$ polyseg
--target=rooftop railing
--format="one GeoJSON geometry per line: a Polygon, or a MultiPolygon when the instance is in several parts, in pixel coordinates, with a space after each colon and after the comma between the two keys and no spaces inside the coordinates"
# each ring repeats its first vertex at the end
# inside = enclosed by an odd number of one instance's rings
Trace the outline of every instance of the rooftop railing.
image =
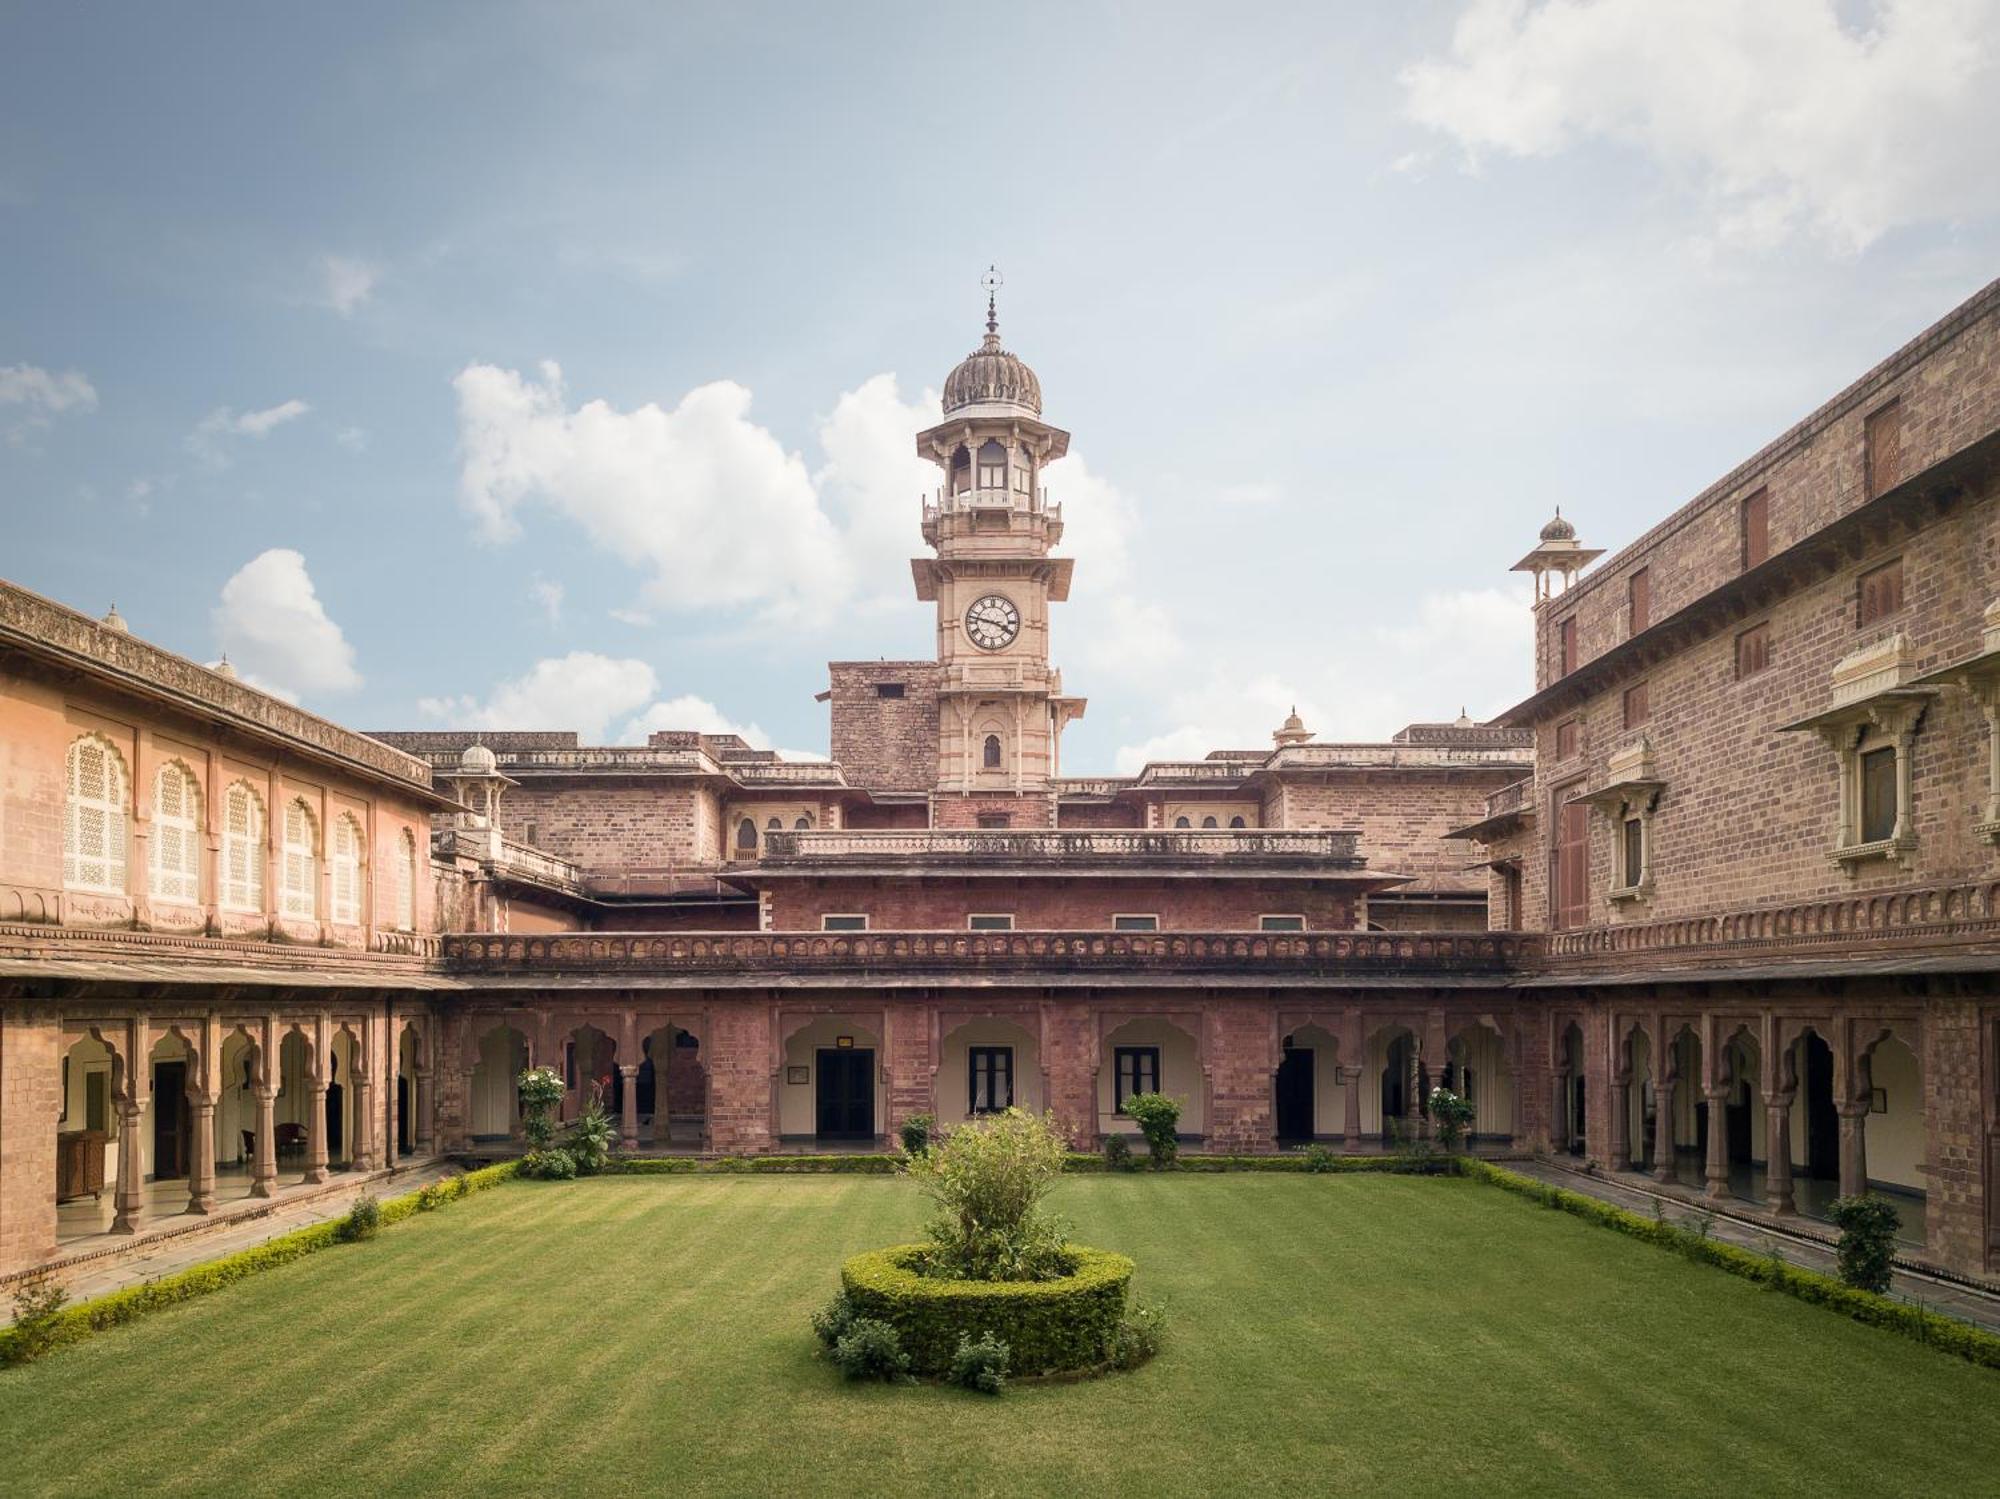
{"type": "Polygon", "coordinates": [[[874,831],[821,830],[767,833],[764,840],[763,862],[969,859],[1043,864],[1127,860],[1276,860],[1298,862],[1357,862],[1358,833],[1350,831],[1201,830],[922,830],[874,831]]]}

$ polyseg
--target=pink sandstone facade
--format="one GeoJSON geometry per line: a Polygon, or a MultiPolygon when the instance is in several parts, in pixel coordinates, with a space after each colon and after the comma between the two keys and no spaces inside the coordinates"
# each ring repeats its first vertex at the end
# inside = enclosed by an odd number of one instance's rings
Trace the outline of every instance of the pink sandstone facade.
{"type": "Polygon", "coordinates": [[[2000,284],[1960,309],[1614,558],[1586,549],[1559,517],[1521,565],[1537,574],[1535,693],[1492,723],[1417,723],[1382,744],[1320,744],[1295,715],[1270,744],[1108,778],[1064,774],[1061,731],[1087,709],[1052,663],[1053,623],[1076,577],[1045,475],[1067,452],[1032,371],[989,332],[946,382],[940,422],[915,439],[940,472],[911,579],[938,619],[935,660],[831,663],[829,762],[790,763],[729,736],[662,731],[640,746],[588,746],[555,732],[352,733],[12,585],[0,585],[0,1278],[418,1157],[505,1151],[519,1128],[513,1078],[531,1061],[563,1071],[571,1109],[602,1087],[631,1149],[766,1153],[843,1140],[874,1149],[914,1113],[954,1121],[1012,1103],[1056,1112],[1084,1148],[1128,1128],[1123,1098],[1148,1087],[1181,1097],[1191,1149],[1257,1153],[1318,1139],[1360,1148],[1424,1127],[1423,1096],[1444,1081],[1473,1098],[1479,1140],[1687,1182],[1785,1215],[1871,1185],[1900,1203],[1912,1251],[1963,1275],[2000,1275],[2000,508],[2000,284]]]}

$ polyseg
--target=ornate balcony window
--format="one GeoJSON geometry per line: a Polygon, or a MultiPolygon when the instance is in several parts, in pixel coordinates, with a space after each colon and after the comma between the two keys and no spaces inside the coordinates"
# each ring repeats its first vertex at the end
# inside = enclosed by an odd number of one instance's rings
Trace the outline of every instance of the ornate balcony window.
{"type": "Polygon", "coordinates": [[[1783,727],[1786,732],[1815,731],[1836,752],[1839,783],[1838,818],[1830,856],[1836,865],[1851,872],[1872,861],[1889,860],[1911,868],[1916,845],[1913,800],[1914,740],[1939,687],[1910,680],[1911,645],[1900,631],[1844,657],[1832,671],[1832,704],[1826,711],[1783,727]]]}
{"type": "Polygon", "coordinates": [[[1655,773],[1650,742],[1642,737],[1609,757],[1606,784],[1581,797],[1611,820],[1617,837],[1614,846],[1614,883],[1606,898],[1615,903],[1640,902],[1652,895],[1652,819],[1665,783],[1655,773]]]}

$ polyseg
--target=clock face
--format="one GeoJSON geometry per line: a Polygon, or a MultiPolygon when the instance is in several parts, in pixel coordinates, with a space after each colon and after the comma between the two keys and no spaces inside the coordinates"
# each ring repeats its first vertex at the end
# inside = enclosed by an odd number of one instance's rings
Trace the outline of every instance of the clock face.
{"type": "Polygon", "coordinates": [[[1015,640],[1020,627],[1020,614],[1015,605],[1002,595],[985,595],[972,603],[965,614],[965,626],[968,637],[976,647],[991,651],[1003,649],[1015,640]]]}

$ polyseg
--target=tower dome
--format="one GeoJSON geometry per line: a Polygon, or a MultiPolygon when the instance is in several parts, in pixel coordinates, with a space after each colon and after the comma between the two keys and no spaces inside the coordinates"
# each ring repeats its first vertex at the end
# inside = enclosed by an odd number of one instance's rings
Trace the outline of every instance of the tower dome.
{"type": "Polygon", "coordinates": [[[490,748],[475,742],[464,749],[460,757],[459,768],[461,774],[474,775],[491,775],[497,772],[497,758],[490,748]]]}
{"type": "Polygon", "coordinates": [[[942,391],[942,410],[948,416],[971,407],[988,406],[1011,407],[1039,417],[1043,407],[1038,377],[1020,358],[1003,348],[998,331],[997,315],[993,289],[998,284],[997,273],[989,271],[989,300],[985,334],[980,347],[965,358],[947,376],[942,391]]]}
{"type": "Polygon", "coordinates": [[[1539,535],[1542,541],[1574,541],[1576,533],[1573,524],[1561,516],[1558,506],[1555,516],[1541,528],[1539,535]]]}

